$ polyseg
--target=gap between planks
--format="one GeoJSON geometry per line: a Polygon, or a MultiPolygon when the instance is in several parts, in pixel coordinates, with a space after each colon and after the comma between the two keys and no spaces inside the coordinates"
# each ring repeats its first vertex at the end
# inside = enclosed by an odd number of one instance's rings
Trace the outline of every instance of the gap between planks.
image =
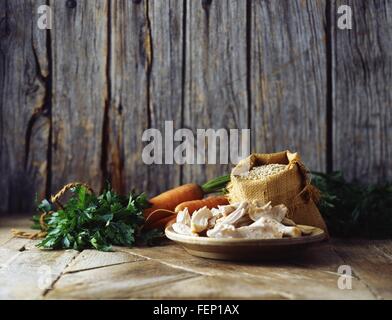
{"type": "Polygon", "coordinates": [[[351,267],[352,272],[368,289],[376,299],[391,299],[392,295],[390,288],[392,287],[391,280],[392,282],[392,257],[390,253],[392,249],[392,240],[335,240],[333,248],[335,252],[342,260],[347,265],[351,267]],[[383,279],[380,281],[380,276],[383,279]]]}
{"type": "MultiPolygon", "coordinates": [[[[289,261],[286,263],[281,263],[245,264],[236,262],[230,263],[219,261],[204,259],[200,259],[190,256],[189,259],[182,259],[186,253],[181,248],[174,246],[166,246],[167,258],[162,254],[161,250],[140,251],[138,248],[122,250],[129,250],[134,254],[163,263],[171,267],[190,272],[194,272],[207,277],[215,277],[230,276],[232,280],[240,281],[248,279],[265,281],[273,287],[279,284],[281,278],[288,277],[293,279],[292,283],[304,280],[319,286],[331,289],[330,294],[334,291],[331,285],[331,281],[335,283],[336,290],[338,277],[342,275],[338,273],[338,267],[347,263],[334,251],[332,242],[324,245],[324,249],[315,255],[311,254],[312,259],[307,259],[308,255],[304,255],[304,259],[289,261]]],[[[378,298],[369,288],[364,279],[359,277],[355,274],[353,278],[353,291],[346,297],[373,299],[378,298]]],[[[298,298],[299,288],[296,292],[293,288],[292,294],[298,298]]]]}
{"type": "Polygon", "coordinates": [[[47,295],[46,299],[130,299],[134,297],[136,292],[140,290],[154,289],[163,286],[169,286],[173,283],[192,278],[197,277],[194,273],[186,272],[179,272],[175,269],[164,265],[156,261],[143,259],[145,260],[141,260],[127,263],[68,274],[64,274],[59,280],[55,288],[47,295]]]}
{"type": "MultiPolygon", "coordinates": [[[[145,283],[134,289],[131,284],[126,293],[120,292],[118,298],[122,298],[132,296],[135,291],[152,289],[160,286],[196,277],[199,275],[193,272],[182,272],[176,277],[169,279],[159,279],[159,275],[165,277],[169,271],[172,277],[175,272],[167,270],[177,270],[177,269],[166,265],[158,261],[130,253],[119,250],[112,252],[104,252],[88,249],[81,252],[67,265],[53,284],[50,289],[45,292],[44,297],[49,299],[54,298],[74,298],[81,297],[89,299],[91,295],[98,298],[93,287],[101,282],[104,298],[113,295],[111,291],[112,287],[104,283],[105,281],[96,278],[97,272],[94,277],[94,271],[102,269],[106,269],[109,274],[116,275],[121,268],[115,268],[122,265],[130,265],[130,270],[136,270],[134,277],[138,280],[138,267],[143,269],[143,265],[153,264],[157,271],[157,282],[145,283]],[[80,285],[78,294],[68,292],[72,284],[76,286],[80,285]],[[165,270],[158,266],[167,266],[165,270]],[[90,280],[95,277],[95,280],[90,280]]],[[[132,273],[129,278],[125,275],[124,282],[128,281],[133,277],[132,273]]],[[[112,285],[116,285],[118,279],[114,276],[112,285]]],[[[150,281],[151,274],[141,281],[150,281]]],[[[98,275],[102,272],[106,271],[98,271],[98,275]]]]}
{"type": "MultiPolygon", "coordinates": [[[[328,245],[331,249],[334,256],[338,257],[342,264],[348,264],[352,266],[353,274],[353,278],[362,283],[367,289],[373,298],[378,299],[388,298],[391,294],[388,290],[388,278],[385,282],[378,279],[379,272],[372,272],[372,264],[376,264],[382,270],[388,271],[389,266],[392,265],[391,252],[392,252],[391,241],[350,241],[332,240],[328,245]],[[362,261],[362,256],[361,252],[364,253],[368,261],[362,261]]],[[[147,260],[152,260],[156,263],[171,268],[187,272],[192,274],[191,278],[196,278],[214,275],[222,275],[231,270],[231,274],[245,277],[251,279],[258,279],[257,275],[248,272],[243,268],[234,274],[235,269],[229,267],[233,264],[220,264],[223,269],[210,267],[214,264],[219,264],[219,262],[202,260],[194,265],[180,264],[179,257],[185,254],[180,247],[170,244],[167,251],[167,260],[162,254],[157,256],[156,250],[152,248],[128,248],[116,247],[117,251],[129,255],[147,260]],[[170,252],[174,253],[173,258],[170,252]]],[[[0,231],[3,240],[0,248],[9,249],[19,256],[25,251],[31,251],[38,250],[33,247],[36,241],[27,239],[14,238],[11,235],[8,228],[20,223],[13,221],[12,225],[6,223],[0,231]]],[[[329,260],[327,253],[320,265],[319,261],[293,261],[292,267],[300,267],[311,268],[324,273],[338,275],[331,267],[335,264],[329,260]]],[[[56,277],[49,288],[45,290],[43,296],[45,296],[54,289],[55,285],[65,274],[83,271],[90,271],[99,268],[103,268],[132,262],[111,263],[105,266],[99,266],[83,270],[69,271],[69,266],[86,251],[78,252],[62,269],[56,277]]],[[[135,291],[148,290],[146,286],[135,291]]],[[[180,282],[185,281],[185,279],[174,280],[180,282]]],[[[284,267],[277,267],[277,272],[284,267]]],[[[196,258],[189,256],[190,260],[196,258]]],[[[199,280],[203,282],[208,280],[199,280]]]]}
{"type": "Polygon", "coordinates": [[[48,288],[46,288],[42,294],[42,297],[45,298],[45,297],[48,293],[54,289],[54,287],[58,281],[62,276],[67,267],[76,259],[76,257],[80,255],[80,252],[77,252],[70,261],[66,264],[64,268],[54,280],[48,288]]]}
{"type": "MultiPolygon", "coordinates": [[[[378,295],[375,289],[374,289],[362,278],[360,276],[356,271],[355,268],[352,268],[352,277],[354,277],[363,283],[365,286],[374,297],[375,299],[380,300],[382,299],[382,297],[378,295]]],[[[337,255],[346,263],[348,262],[340,255],[336,249],[337,248],[333,248],[334,251],[336,255],[337,255]]]]}

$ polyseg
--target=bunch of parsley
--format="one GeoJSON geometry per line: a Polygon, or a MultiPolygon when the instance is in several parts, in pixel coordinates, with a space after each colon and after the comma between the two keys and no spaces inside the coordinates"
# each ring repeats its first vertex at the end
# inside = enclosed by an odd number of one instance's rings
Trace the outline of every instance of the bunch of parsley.
{"type": "MultiPolygon", "coordinates": [[[[103,251],[111,251],[112,245],[127,246],[132,246],[137,242],[141,242],[151,244],[153,240],[163,235],[157,230],[147,231],[143,231],[142,227],[144,223],[143,210],[149,206],[147,198],[145,194],[136,194],[133,192],[128,196],[122,196],[117,194],[108,186],[103,193],[98,196],[92,194],[83,186],[79,186],[71,189],[72,195],[61,210],[56,210],[54,204],[47,200],[43,200],[38,206],[40,213],[54,211],[50,214],[46,215],[45,222],[47,225],[47,235],[37,246],[44,249],[70,249],[81,250],[89,248],[93,248],[103,251]]],[[[39,221],[39,215],[32,217],[35,224],[33,227],[40,228],[39,221]]]]}
{"type": "Polygon", "coordinates": [[[349,237],[388,238],[392,238],[392,184],[376,185],[365,185],[354,182],[349,182],[345,180],[341,172],[333,172],[328,174],[313,172],[312,182],[321,192],[321,198],[318,206],[326,222],[332,236],[349,237]]]}

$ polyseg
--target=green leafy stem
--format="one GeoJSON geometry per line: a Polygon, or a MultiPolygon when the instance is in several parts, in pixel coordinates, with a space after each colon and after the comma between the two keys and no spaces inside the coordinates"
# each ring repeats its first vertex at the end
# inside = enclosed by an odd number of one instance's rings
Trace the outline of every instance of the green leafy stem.
{"type": "Polygon", "coordinates": [[[71,249],[80,250],[91,248],[103,251],[112,251],[112,245],[127,246],[133,246],[136,242],[141,243],[151,244],[157,239],[163,236],[162,232],[157,230],[144,231],[142,227],[144,223],[143,210],[149,206],[148,199],[144,193],[138,194],[131,192],[129,196],[121,196],[114,192],[109,185],[99,197],[91,193],[83,186],[78,186],[70,190],[72,195],[63,207],[57,210],[54,204],[47,200],[43,200],[38,206],[40,214],[33,217],[34,228],[43,229],[39,222],[41,213],[46,213],[45,220],[47,236],[36,246],[45,249],[71,249]]]}

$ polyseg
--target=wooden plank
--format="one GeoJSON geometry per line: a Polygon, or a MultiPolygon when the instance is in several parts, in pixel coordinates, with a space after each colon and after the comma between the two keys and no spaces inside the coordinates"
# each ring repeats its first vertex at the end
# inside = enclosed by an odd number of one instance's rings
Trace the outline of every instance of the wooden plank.
{"type": "Polygon", "coordinates": [[[134,297],[135,291],[153,287],[159,287],[165,283],[174,282],[194,276],[194,274],[174,269],[154,261],[139,261],[135,262],[122,264],[80,272],[66,274],[61,277],[55,285],[53,290],[49,291],[46,298],[51,299],[126,299],[134,297]]]}
{"type": "Polygon", "coordinates": [[[203,259],[190,255],[181,246],[170,244],[151,247],[136,247],[130,248],[120,247],[116,247],[116,250],[127,252],[149,259],[154,259],[168,265],[204,275],[221,275],[222,273],[234,275],[240,273],[247,275],[260,275],[259,267],[264,265],[267,266],[273,266],[282,270],[286,267],[291,267],[307,269],[310,268],[330,273],[336,273],[339,266],[345,262],[334,252],[332,247],[328,244],[321,245],[307,251],[300,256],[282,261],[277,261],[271,262],[265,261],[250,263],[245,263],[230,261],[223,261],[208,259],[203,259]]]}
{"type": "Polygon", "coordinates": [[[105,108],[108,98],[107,59],[108,49],[108,5],[106,0],[99,0],[94,2],[84,1],[76,2],[76,7],[71,7],[64,2],[50,1],[54,17],[51,42],[53,63],[53,96],[52,119],[53,130],[52,153],[52,193],[56,191],[65,184],[72,181],[82,181],[88,183],[94,190],[99,191],[102,183],[102,174],[101,170],[103,130],[105,108]]]}
{"type": "Polygon", "coordinates": [[[0,217],[0,246],[11,239],[13,236],[11,229],[20,229],[28,231],[29,227],[32,223],[30,220],[31,216],[20,215],[12,214],[13,215],[1,216],[0,217]]]}
{"type": "Polygon", "coordinates": [[[31,242],[34,240],[32,240],[24,238],[13,237],[12,235],[12,237],[1,245],[2,248],[20,251],[24,251],[26,248],[26,246],[30,246],[31,249],[31,242]]]}
{"type": "Polygon", "coordinates": [[[345,264],[350,266],[355,274],[357,276],[367,285],[377,298],[392,299],[392,240],[378,241],[353,241],[341,240],[334,245],[336,251],[342,258],[344,260],[345,264]]]}
{"type": "Polygon", "coordinates": [[[355,1],[343,1],[337,0],[331,8],[332,24],[332,64],[333,98],[333,169],[342,170],[349,180],[357,179],[368,183],[385,182],[392,179],[392,147],[390,142],[392,135],[392,115],[391,111],[392,93],[392,54],[392,43],[391,39],[392,29],[392,17],[389,13],[392,9],[392,1],[369,1],[365,0],[355,1]],[[337,26],[337,7],[344,4],[351,6],[353,14],[352,30],[340,30],[337,26]]]}
{"type": "Polygon", "coordinates": [[[120,248],[118,249],[147,258],[156,260],[169,266],[190,272],[201,274],[208,277],[178,283],[174,285],[164,286],[158,290],[151,290],[141,293],[140,297],[159,298],[164,292],[168,292],[168,297],[175,298],[249,298],[249,294],[256,298],[325,299],[374,299],[375,295],[368,288],[366,284],[356,277],[352,278],[352,290],[340,290],[338,286],[338,280],[341,275],[338,272],[339,266],[346,263],[334,251],[330,245],[326,243],[311,249],[300,256],[282,261],[239,262],[214,260],[197,258],[188,254],[181,248],[175,245],[167,245],[163,247],[139,248],[120,248]],[[224,279],[233,279],[225,282],[233,285],[232,289],[226,287],[224,279]],[[236,290],[243,285],[244,290],[236,290]],[[215,278],[216,283],[211,285],[215,278]],[[209,289],[213,286],[217,289],[209,289]],[[180,287],[186,288],[181,291],[180,287]],[[264,290],[259,290],[261,286],[264,290]],[[253,288],[251,283],[255,284],[253,288]]]}
{"type": "Polygon", "coordinates": [[[104,267],[137,261],[145,260],[145,259],[128,253],[122,252],[103,252],[95,250],[83,250],[70,265],[66,268],[65,273],[69,273],[104,267]]]}
{"type": "Polygon", "coordinates": [[[35,193],[41,198],[45,193],[47,174],[47,154],[50,124],[47,113],[46,95],[50,94],[47,90],[48,60],[45,44],[47,32],[36,27],[37,15],[37,8],[41,1],[27,0],[18,0],[16,1],[1,1],[0,6],[0,143],[0,188],[2,192],[2,200],[0,204],[0,212],[22,212],[30,210],[34,204],[35,193]]]}
{"type": "MultiPolygon", "coordinates": [[[[187,1],[186,16],[186,58],[185,65],[186,71],[184,87],[184,104],[183,127],[191,129],[196,136],[196,129],[235,129],[248,128],[248,104],[247,85],[246,2],[241,0],[227,1],[187,1]]],[[[217,164],[199,165],[185,165],[183,172],[183,182],[191,182],[202,183],[221,174],[227,174],[231,169],[232,165],[221,165],[219,153],[221,149],[227,149],[217,143],[217,164]]],[[[196,150],[200,153],[205,150],[196,150]]]]}
{"type": "Polygon", "coordinates": [[[141,299],[250,299],[254,300],[259,299],[289,299],[294,297],[283,291],[276,291],[272,288],[268,288],[264,283],[251,278],[241,277],[243,278],[228,276],[201,276],[161,286],[154,289],[141,290],[134,295],[141,299]]]}
{"type": "Polygon", "coordinates": [[[141,191],[147,190],[148,182],[150,177],[148,167],[142,162],[142,152],[143,148],[142,137],[143,132],[149,126],[148,93],[149,74],[151,70],[151,31],[147,13],[147,5],[145,1],[136,2],[132,1],[111,1],[111,20],[110,83],[111,100],[108,109],[108,142],[107,166],[108,176],[117,192],[125,193],[135,188],[141,191]]]}
{"type": "Polygon", "coordinates": [[[5,269],[20,253],[22,253],[20,251],[6,248],[0,247],[0,274],[4,268],[5,269]]]}
{"type": "Polygon", "coordinates": [[[373,297],[364,285],[358,290],[341,290],[337,287],[335,278],[329,275],[323,273],[315,274],[311,278],[306,276],[298,277],[288,271],[282,275],[272,270],[266,272],[264,277],[251,277],[227,275],[198,277],[173,283],[168,285],[164,285],[159,288],[144,290],[135,294],[136,298],[161,299],[253,299],[346,299],[372,299],[373,297]]]}
{"type": "Polygon", "coordinates": [[[327,131],[326,122],[327,72],[325,21],[326,0],[297,0],[289,1],[279,0],[277,1],[251,1],[251,34],[250,55],[251,109],[252,147],[255,152],[274,152],[287,149],[299,152],[305,164],[313,170],[326,170],[326,143],[327,131]]]}
{"type": "MultiPolygon", "coordinates": [[[[294,258],[282,261],[260,262],[235,262],[204,259],[191,256],[178,246],[171,244],[154,247],[137,247],[133,248],[115,247],[116,252],[107,253],[91,250],[85,250],[72,261],[67,262],[68,267],[62,271],[63,275],[47,298],[157,298],[224,298],[281,299],[361,299],[390,298],[391,279],[387,276],[380,278],[379,274],[387,275],[391,274],[392,246],[391,241],[346,241],[324,243],[294,258]],[[352,290],[342,290],[338,289],[338,266],[349,264],[353,269],[352,290]],[[195,275],[203,275],[188,281],[188,277],[195,277],[195,275]]],[[[17,251],[17,248],[9,249],[2,247],[0,251],[0,273],[5,271],[4,264],[13,266],[12,270],[19,270],[20,265],[30,269],[31,278],[26,279],[17,272],[14,276],[17,284],[26,280],[30,285],[37,280],[38,264],[34,261],[46,262],[57,258],[48,254],[62,251],[17,251]],[[30,252],[30,256],[19,258],[26,252],[30,252]]],[[[5,283],[4,294],[10,295],[9,283],[5,283]]],[[[34,288],[34,298],[40,297],[34,288]]]]}
{"type": "MultiPolygon", "coordinates": [[[[184,6],[185,1],[164,1],[150,0],[148,3],[148,15],[151,31],[151,49],[152,55],[151,70],[149,76],[149,99],[148,103],[149,117],[149,127],[160,130],[163,136],[165,135],[165,121],[173,121],[174,130],[181,128],[182,102],[183,64],[183,32],[184,28],[183,24],[184,6]]],[[[159,164],[149,165],[149,170],[150,178],[148,186],[148,194],[155,195],[180,184],[180,165],[174,164],[173,157],[165,147],[164,152],[168,159],[168,164],[163,157],[162,162],[167,164],[159,164]]]]}
{"type": "Polygon", "coordinates": [[[107,172],[114,188],[120,192],[128,192],[134,188],[141,190],[148,190],[149,195],[154,195],[180,183],[180,166],[166,165],[162,164],[150,165],[145,164],[142,159],[142,151],[146,143],[141,142],[143,133],[148,127],[159,129],[164,136],[164,124],[166,120],[174,122],[177,127],[181,120],[183,48],[182,44],[183,34],[183,1],[158,1],[122,2],[112,2],[111,15],[111,77],[111,101],[108,112],[109,131],[107,172]]]}
{"type": "Polygon", "coordinates": [[[47,290],[51,288],[52,284],[56,281],[66,267],[77,254],[75,250],[67,250],[65,251],[24,251],[4,265],[0,270],[0,283],[2,284],[0,288],[0,299],[40,299],[47,290]]]}

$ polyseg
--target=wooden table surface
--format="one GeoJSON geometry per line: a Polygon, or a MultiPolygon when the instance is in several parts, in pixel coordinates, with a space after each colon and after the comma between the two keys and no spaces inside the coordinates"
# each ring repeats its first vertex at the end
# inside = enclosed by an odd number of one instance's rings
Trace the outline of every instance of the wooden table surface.
{"type": "Polygon", "coordinates": [[[0,299],[7,299],[221,299],[392,299],[392,240],[332,240],[314,248],[297,258],[279,262],[260,262],[250,263],[217,261],[193,257],[189,255],[180,247],[169,242],[157,247],[129,248],[116,247],[114,252],[106,253],[93,250],[86,250],[79,252],[73,250],[55,251],[42,251],[35,247],[36,241],[11,237],[10,228],[28,229],[29,222],[26,217],[14,216],[10,218],[0,218],[0,299]],[[350,266],[352,271],[351,282],[351,289],[339,289],[338,280],[346,284],[348,279],[341,278],[338,268],[342,265],[350,266]]]}

